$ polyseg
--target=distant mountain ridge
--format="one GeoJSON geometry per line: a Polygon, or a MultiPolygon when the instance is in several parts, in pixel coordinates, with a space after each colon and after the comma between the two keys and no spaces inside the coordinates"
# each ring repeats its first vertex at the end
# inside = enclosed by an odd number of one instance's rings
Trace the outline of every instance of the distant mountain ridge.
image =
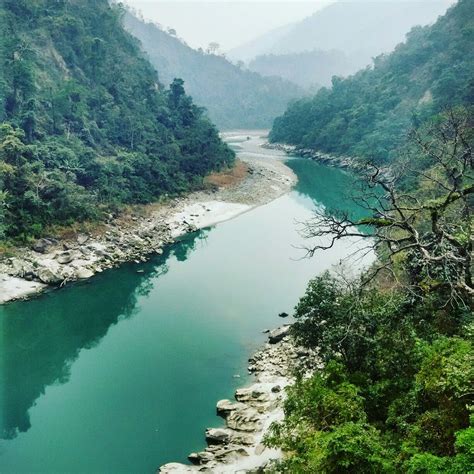
{"type": "Polygon", "coordinates": [[[309,52],[293,53],[280,55],[276,54],[260,55],[249,63],[249,69],[259,73],[264,76],[278,76],[291,81],[298,85],[307,89],[316,89],[322,86],[330,86],[333,75],[342,76],[346,76],[353,72],[357,67],[351,57],[338,50],[323,51],[317,50],[309,52]]]}
{"type": "Polygon", "coordinates": [[[372,1],[338,2],[323,8],[304,20],[272,31],[229,52],[229,56],[235,60],[239,59],[249,62],[249,69],[264,75],[281,77],[292,80],[305,87],[316,84],[329,85],[332,75],[347,76],[372,63],[372,58],[380,54],[392,51],[397,44],[403,41],[410,29],[417,25],[426,25],[435,21],[437,17],[445,12],[453,0],[419,1],[372,1]]]}
{"type": "Polygon", "coordinates": [[[370,58],[384,52],[389,52],[399,43],[403,41],[406,33],[414,26],[427,24],[436,20],[438,16],[444,14],[452,0],[425,1],[421,0],[409,1],[371,1],[337,2],[326,7],[299,22],[274,30],[261,37],[261,41],[257,39],[229,51],[229,56],[236,59],[249,60],[261,54],[281,54],[298,53],[319,50],[325,51],[336,50],[363,57],[365,65],[370,58]],[[267,43],[265,48],[259,48],[261,42],[267,43]],[[249,49],[249,45],[253,45],[253,55],[249,49]]]}
{"type": "Polygon", "coordinates": [[[160,80],[167,84],[177,77],[182,78],[185,82],[185,87],[197,104],[206,108],[212,121],[222,129],[241,128],[269,128],[275,117],[283,113],[290,100],[304,95],[304,91],[294,84],[280,78],[265,78],[256,73],[241,68],[231,63],[223,57],[195,50],[185,44],[155,24],[139,19],[130,13],[126,13],[124,20],[124,24],[128,31],[139,39],[151,62],[159,73],[160,80]]]}

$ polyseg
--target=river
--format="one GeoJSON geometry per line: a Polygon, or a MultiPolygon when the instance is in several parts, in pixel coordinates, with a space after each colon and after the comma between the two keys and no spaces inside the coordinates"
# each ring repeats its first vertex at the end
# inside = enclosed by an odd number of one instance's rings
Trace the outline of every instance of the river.
{"type": "MultiPolygon", "coordinates": [[[[348,173],[303,159],[289,158],[288,163],[300,180],[289,194],[232,220],[188,236],[145,264],[129,264],[103,273],[89,281],[47,294],[27,302],[17,302],[0,307],[0,472],[153,473],[160,464],[172,461],[185,461],[188,453],[204,448],[204,428],[220,424],[214,413],[216,400],[232,397],[234,389],[246,383],[246,360],[265,339],[262,331],[282,323],[277,313],[290,313],[305,289],[309,279],[330,268],[354,250],[353,243],[339,243],[333,248],[310,259],[302,259],[304,252],[296,248],[304,243],[295,223],[309,218],[315,206],[358,211],[348,195],[354,179],[348,173]]],[[[243,142],[238,153],[245,153],[247,144],[243,142]]]]}

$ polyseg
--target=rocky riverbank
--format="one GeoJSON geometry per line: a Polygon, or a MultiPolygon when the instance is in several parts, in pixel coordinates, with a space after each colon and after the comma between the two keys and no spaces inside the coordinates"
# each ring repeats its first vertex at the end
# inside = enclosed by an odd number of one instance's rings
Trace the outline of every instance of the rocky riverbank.
{"type": "Polygon", "coordinates": [[[266,149],[280,151],[290,155],[295,155],[311,159],[320,163],[330,166],[358,171],[362,170],[364,166],[360,161],[352,157],[348,157],[332,155],[308,148],[297,147],[297,146],[279,143],[271,143],[267,142],[261,145],[266,149]]]}
{"type": "Polygon", "coordinates": [[[283,404],[285,396],[285,387],[293,382],[295,372],[311,373],[318,367],[316,354],[297,346],[289,333],[290,325],[285,325],[269,333],[269,342],[249,359],[249,371],[254,374],[255,380],[250,386],[236,390],[234,400],[220,400],[216,406],[217,414],[225,420],[225,426],[205,429],[205,438],[208,446],[203,451],[189,454],[189,459],[193,465],[187,465],[179,463],[169,463],[161,467],[158,472],[163,474],[200,472],[211,473],[261,472],[269,468],[274,461],[282,458],[282,451],[268,448],[263,443],[263,439],[272,423],[283,419],[283,404]]]}
{"type": "MultiPolygon", "coordinates": [[[[265,204],[289,191],[296,181],[296,175],[275,155],[238,154],[244,166],[244,175],[230,185],[216,186],[209,190],[193,193],[185,197],[170,200],[164,203],[132,208],[118,216],[113,216],[92,231],[72,232],[65,237],[52,236],[38,240],[29,248],[19,248],[11,255],[0,260],[0,303],[31,297],[47,289],[62,287],[68,283],[89,278],[98,273],[126,262],[141,262],[155,254],[162,254],[164,246],[171,244],[180,236],[232,218],[255,207],[265,204]]],[[[245,139],[248,147],[258,149],[263,142],[259,134],[250,134],[245,139]]],[[[232,143],[233,135],[225,138],[232,143]]]]}

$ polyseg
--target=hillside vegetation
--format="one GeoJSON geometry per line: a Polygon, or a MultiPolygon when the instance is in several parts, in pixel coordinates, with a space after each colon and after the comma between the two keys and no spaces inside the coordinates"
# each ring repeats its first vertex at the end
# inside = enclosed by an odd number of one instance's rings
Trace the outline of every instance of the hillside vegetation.
{"type": "Polygon", "coordinates": [[[432,27],[413,29],[407,42],[389,56],[378,58],[374,70],[365,70],[346,80],[335,79],[332,90],[322,89],[313,99],[295,104],[275,124],[271,138],[331,152],[352,154],[370,159],[359,169],[361,188],[353,191],[356,201],[367,213],[364,219],[319,208],[303,228],[303,235],[316,243],[307,252],[319,258],[340,239],[359,238],[365,242],[362,253],[374,252],[378,260],[357,279],[350,279],[344,270],[314,278],[296,307],[292,333],[298,343],[317,352],[325,367],[308,378],[301,374],[285,400],[285,420],[273,424],[265,444],[283,449],[286,455],[276,468],[277,472],[452,474],[471,473],[474,465],[474,288],[473,267],[474,149],[473,78],[474,2],[462,0],[432,27]],[[383,162],[383,168],[394,157],[387,174],[373,159],[383,162]],[[403,142],[401,154],[395,148],[403,142]]]}
{"type": "Polygon", "coordinates": [[[177,77],[184,79],[188,91],[196,102],[207,109],[209,116],[221,129],[244,128],[270,128],[275,117],[284,112],[290,100],[304,95],[304,91],[291,82],[277,77],[271,78],[246,70],[231,63],[222,56],[194,50],[153,23],[148,23],[137,18],[131,14],[126,14],[124,21],[126,28],[141,41],[143,47],[159,74],[160,79],[166,83],[177,77]]]}
{"type": "Polygon", "coordinates": [[[304,236],[321,238],[309,251],[317,258],[325,258],[321,252],[341,239],[358,237],[366,243],[361,254],[374,250],[379,260],[359,279],[352,281],[344,270],[332,275],[328,273],[314,279],[296,307],[292,332],[298,343],[317,352],[325,367],[310,377],[300,377],[288,391],[283,422],[274,424],[266,441],[268,445],[285,449],[287,455],[278,467],[277,472],[455,474],[471,473],[474,462],[474,337],[474,280],[472,276],[474,184],[474,117],[463,108],[456,108],[435,118],[414,133],[404,166],[393,169],[390,177],[384,176],[377,167],[368,165],[357,202],[366,209],[368,217],[356,219],[344,213],[329,213],[324,209],[316,209],[314,218],[305,224],[304,236]],[[425,164],[422,171],[412,164],[420,160],[425,164]],[[399,186],[408,179],[412,186],[399,186]]]}
{"type": "Polygon", "coordinates": [[[392,54],[377,57],[373,68],[367,68],[346,79],[334,78],[331,89],[321,89],[313,98],[303,99],[292,104],[282,117],[276,118],[270,138],[275,142],[284,142],[335,154],[368,157],[378,162],[390,160],[406,134],[408,128],[419,123],[448,107],[461,104],[472,104],[474,97],[473,87],[474,51],[472,47],[474,26],[474,2],[461,0],[432,26],[414,28],[408,35],[405,43],[398,46],[392,54]]]}
{"type": "Polygon", "coordinates": [[[181,192],[199,185],[208,171],[230,164],[235,156],[220,140],[214,127],[186,94],[181,81],[175,81],[167,91],[158,81],[155,70],[143,56],[135,39],[122,28],[121,19],[124,12],[117,6],[110,7],[107,0],[0,0],[0,237],[27,237],[41,234],[48,226],[97,217],[124,203],[145,203],[165,194],[181,192]]]}

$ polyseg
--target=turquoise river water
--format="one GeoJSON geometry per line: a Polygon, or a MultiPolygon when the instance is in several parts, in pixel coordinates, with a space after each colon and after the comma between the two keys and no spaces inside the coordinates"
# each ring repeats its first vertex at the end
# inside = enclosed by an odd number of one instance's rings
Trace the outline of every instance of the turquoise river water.
{"type": "Polygon", "coordinates": [[[311,259],[300,259],[305,253],[296,248],[303,243],[295,223],[309,218],[315,206],[356,210],[347,193],[353,181],[349,174],[295,157],[287,161],[300,180],[292,192],[266,205],[209,229],[188,236],[145,264],[129,264],[103,273],[87,282],[49,293],[27,302],[17,302],[0,307],[0,473],[48,472],[89,473],[153,473],[160,464],[171,461],[186,461],[187,453],[204,448],[204,428],[222,423],[215,415],[215,404],[219,399],[231,397],[234,390],[245,383],[247,359],[265,339],[262,331],[282,323],[277,314],[283,311],[290,313],[304,291],[309,279],[336,264],[354,249],[347,242],[311,259]]]}

